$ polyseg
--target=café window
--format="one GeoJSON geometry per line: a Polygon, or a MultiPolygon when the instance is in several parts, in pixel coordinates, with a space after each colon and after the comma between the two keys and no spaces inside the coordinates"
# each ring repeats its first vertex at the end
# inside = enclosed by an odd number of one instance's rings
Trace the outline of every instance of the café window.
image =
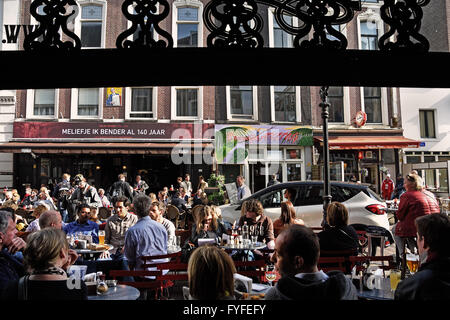
{"type": "Polygon", "coordinates": [[[93,1],[84,0],[86,1],[79,1],[81,14],[80,18],[77,18],[78,22],[76,25],[76,33],[80,36],[81,44],[82,48],[99,48],[104,47],[104,35],[105,31],[104,26],[104,22],[106,19],[106,1],[95,0],[93,1]]]}
{"type": "Polygon", "coordinates": [[[191,120],[201,119],[202,115],[202,98],[203,92],[202,87],[178,87],[176,88],[172,88],[172,116],[173,119],[179,118],[184,119],[193,119],[191,120]]]}
{"type": "Polygon", "coordinates": [[[154,111],[154,106],[156,106],[156,88],[152,87],[134,87],[126,89],[126,119],[156,119],[156,111],[154,111]]]}
{"type": "Polygon", "coordinates": [[[283,122],[294,122],[298,121],[297,117],[300,101],[299,91],[299,87],[291,86],[271,86],[271,92],[273,96],[273,107],[274,109],[272,118],[276,121],[283,122]]]}
{"type": "Polygon", "coordinates": [[[378,33],[377,24],[375,20],[369,20],[365,21],[360,21],[360,48],[363,50],[378,50],[378,33]]]}
{"type": "Polygon", "coordinates": [[[435,111],[433,110],[419,110],[420,130],[420,137],[423,138],[436,138],[435,125],[435,111]]]}
{"type": "Polygon", "coordinates": [[[257,118],[256,113],[256,86],[227,86],[227,105],[228,117],[229,119],[250,120],[254,120],[257,118]]]}
{"type": "Polygon", "coordinates": [[[174,32],[175,47],[197,47],[202,46],[203,37],[202,34],[202,3],[198,1],[188,1],[178,1],[174,3],[175,9],[173,12],[173,20],[175,24],[173,28],[174,32]]]}

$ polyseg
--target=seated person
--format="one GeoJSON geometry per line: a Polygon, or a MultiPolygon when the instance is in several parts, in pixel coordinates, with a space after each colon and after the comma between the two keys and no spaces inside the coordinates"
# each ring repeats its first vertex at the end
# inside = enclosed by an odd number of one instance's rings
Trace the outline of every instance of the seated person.
{"type": "Polygon", "coordinates": [[[245,208],[242,213],[244,213],[239,220],[238,226],[242,227],[246,221],[251,230],[253,225],[258,234],[258,242],[265,242],[269,250],[275,247],[274,239],[275,240],[273,228],[273,223],[271,219],[264,214],[264,209],[260,201],[255,199],[251,199],[244,202],[241,208],[245,208]]]}
{"type": "Polygon", "coordinates": [[[29,235],[27,245],[24,251],[24,262],[31,275],[25,275],[25,281],[23,285],[26,286],[26,297],[19,297],[19,280],[11,282],[6,287],[2,298],[6,300],[15,300],[19,299],[30,300],[87,300],[87,288],[83,280],[74,279],[70,281],[67,276],[66,271],[71,262],[69,251],[69,247],[65,234],[62,230],[54,228],[47,228],[35,232],[29,235]]]}
{"type": "Polygon", "coordinates": [[[153,201],[155,202],[152,202],[150,208],[150,212],[149,214],[151,219],[157,222],[162,224],[166,230],[168,235],[168,247],[172,246],[176,246],[176,242],[175,225],[169,220],[163,217],[163,214],[165,210],[165,207],[163,203],[157,201],[153,201]]]}
{"type": "Polygon", "coordinates": [[[351,280],[345,277],[344,273],[340,271],[330,271],[326,273],[319,271],[317,265],[320,253],[320,247],[318,239],[314,232],[310,229],[304,226],[298,225],[291,225],[287,229],[283,230],[277,238],[275,250],[271,258],[275,264],[276,270],[280,273],[281,277],[274,287],[271,287],[265,295],[265,300],[357,300],[357,291],[351,280]]]}
{"type": "Polygon", "coordinates": [[[355,230],[352,226],[348,226],[348,209],[341,203],[337,202],[333,202],[329,204],[327,211],[327,220],[329,227],[325,229],[318,234],[321,250],[353,250],[357,252],[359,245],[359,239],[355,230]]]}
{"type": "Polygon", "coordinates": [[[89,204],[82,204],[78,207],[77,214],[78,218],[77,220],[67,224],[62,229],[69,235],[74,234],[74,235],[80,232],[85,235],[91,235],[93,243],[99,243],[98,233],[99,229],[99,225],[96,223],[90,220],[91,215],[90,211],[91,211],[89,204]]]}
{"type": "Polygon", "coordinates": [[[416,219],[415,223],[417,230],[417,245],[421,263],[418,272],[411,276],[400,282],[395,292],[395,300],[448,300],[450,296],[450,218],[444,214],[438,213],[421,216],[416,219]]]}
{"type": "Polygon", "coordinates": [[[214,246],[203,246],[194,250],[189,260],[188,265],[189,297],[190,300],[234,300],[234,274],[236,271],[234,263],[228,254],[224,251],[214,246]]]}
{"type": "Polygon", "coordinates": [[[49,207],[46,205],[43,204],[39,205],[34,209],[32,214],[31,215],[36,219],[31,222],[30,223],[25,231],[28,232],[34,232],[40,230],[39,221],[39,219],[42,213],[49,210],[49,207]]]}
{"type": "Polygon", "coordinates": [[[221,238],[226,231],[222,224],[218,223],[215,214],[210,206],[205,206],[199,210],[195,218],[194,223],[192,227],[192,232],[190,237],[188,240],[191,245],[198,247],[198,239],[202,238],[203,239],[216,239],[221,238]]]}
{"type": "Polygon", "coordinates": [[[176,191],[174,195],[171,200],[170,204],[173,205],[178,208],[178,209],[181,215],[183,213],[187,210],[186,206],[186,202],[182,197],[181,199],[181,195],[179,191],[176,191]]]}
{"type": "Polygon", "coordinates": [[[25,275],[25,269],[22,260],[14,255],[25,248],[26,244],[24,240],[16,236],[17,231],[15,221],[11,212],[4,210],[0,210],[0,293],[9,281],[16,281],[21,277],[25,275]]]}
{"type": "Polygon", "coordinates": [[[193,207],[197,205],[202,205],[203,203],[203,191],[202,189],[198,189],[193,198],[193,207]]]}
{"type": "Polygon", "coordinates": [[[182,200],[183,198],[185,202],[188,203],[189,201],[189,196],[186,191],[184,187],[180,187],[180,197],[182,200]]]}
{"type": "Polygon", "coordinates": [[[91,215],[89,219],[90,220],[100,225],[102,224],[102,222],[98,216],[98,211],[97,207],[90,206],[91,211],[91,215]]]}
{"type": "Polygon", "coordinates": [[[281,213],[280,217],[273,222],[274,232],[275,239],[281,232],[281,231],[287,227],[292,224],[297,224],[304,225],[304,223],[302,219],[297,219],[296,216],[295,209],[290,201],[286,201],[281,203],[281,213]]]}

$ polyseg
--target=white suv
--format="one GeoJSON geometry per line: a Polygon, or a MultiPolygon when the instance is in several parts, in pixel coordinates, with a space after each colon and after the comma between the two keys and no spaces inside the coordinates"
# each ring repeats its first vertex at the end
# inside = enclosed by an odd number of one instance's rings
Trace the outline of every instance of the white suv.
{"type": "MultiPolygon", "coordinates": [[[[241,206],[243,201],[250,199],[258,199],[262,203],[266,215],[274,221],[280,216],[281,212],[280,205],[284,200],[284,193],[286,189],[294,189],[297,195],[291,200],[294,205],[296,212],[296,217],[302,219],[308,227],[320,227],[323,216],[323,182],[319,181],[301,181],[276,184],[261,190],[252,195],[246,199],[235,204],[229,204],[220,206],[224,220],[232,223],[239,220],[241,213],[241,206]]],[[[342,203],[347,207],[349,214],[349,225],[353,225],[356,230],[362,230],[384,234],[391,239],[388,217],[385,211],[385,204],[382,199],[367,186],[353,183],[335,182],[331,182],[331,189],[332,201],[337,201],[342,203]]]]}

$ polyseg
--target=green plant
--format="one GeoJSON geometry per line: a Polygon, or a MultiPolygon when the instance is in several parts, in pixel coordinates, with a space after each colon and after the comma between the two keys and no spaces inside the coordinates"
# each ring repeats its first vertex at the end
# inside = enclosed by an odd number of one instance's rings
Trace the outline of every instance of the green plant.
{"type": "Polygon", "coordinates": [[[208,203],[216,205],[221,205],[225,204],[225,194],[224,190],[220,189],[219,190],[218,192],[211,193],[213,194],[208,195],[208,203]]]}
{"type": "Polygon", "coordinates": [[[221,188],[224,185],[225,179],[224,175],[217,175],[213,173],[214,174],[211,174],[208,180],[208,186],[211,187],[217,187],[221,188]]]}

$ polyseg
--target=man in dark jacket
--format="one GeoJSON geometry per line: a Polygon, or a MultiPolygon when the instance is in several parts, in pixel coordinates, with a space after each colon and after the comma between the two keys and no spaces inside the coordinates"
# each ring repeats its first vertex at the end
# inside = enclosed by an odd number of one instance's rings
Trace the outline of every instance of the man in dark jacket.
{"type": "Polygon", "coordinates": [[[350,279],[346,278],[341,271],[331,271],[327,273],[318,270],[317,264],[319,259],[320,249],[318,238],[312,230],[304,226],[298,225],[292,225],[283,231],[277,238],[275,249],[272,259],[281,277],[277,284],[268,291],[265,297],[266,300],[357,300],[357,294],[356,289],[350,279]]]}
{"type": "Polygon", "coordinates": [[[131,203],[133,199],[132,189],[128,182],[125,181],[125,175],[123,174],[119,174],[118,177],[119,180],[109,187],[107,194],[109,195],[111,203],[115,203],[118,198],[124,197],[128,198],[128,199],[131,203]]]}
{"type": "Polygon", "coordinates": [[[443,214],[439,213],[424,216],[417,218],[415,222],[417,229],[417,243],[421,264],[417,273],[399,283],[395,295],[395,300],[450,300],[450,218],[443,214]]]}

